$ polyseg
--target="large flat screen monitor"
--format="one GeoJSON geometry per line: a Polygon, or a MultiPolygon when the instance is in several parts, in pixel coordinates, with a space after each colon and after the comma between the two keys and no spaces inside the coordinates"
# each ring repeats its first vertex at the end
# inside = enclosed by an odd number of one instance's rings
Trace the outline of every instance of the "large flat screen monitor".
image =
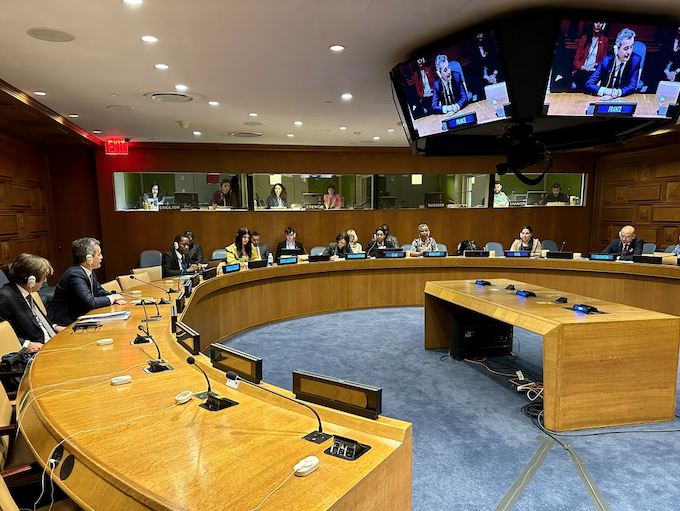
{"type": "Polygon", "coordinates": [[[494,31],[485,31],[474,37],[398,65],[392,71],[400,88],[396,96],[406,99],[401,101],[401,109],[408,110],[408,119],[414,139],[457,130],[506,118],[510,115],[509,107],[510,103],[503,67],[500,58],[494,31]]]}
{"type": "Polygon", "coordinates": [[[606,19],[562,20],[544,100],[544,111],[547,116],[574,116],[608,118],[642,118],[659,119],[674,118],[680,91],[680,50],[679,44],[680,27],[611,22],[606,19]]]}

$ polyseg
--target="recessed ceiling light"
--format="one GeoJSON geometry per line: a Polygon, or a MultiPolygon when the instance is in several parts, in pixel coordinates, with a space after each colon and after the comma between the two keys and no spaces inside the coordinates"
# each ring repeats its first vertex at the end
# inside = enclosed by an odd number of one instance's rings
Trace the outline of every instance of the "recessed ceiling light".
{"type": "Polygon", "coordinates": [[[349,100],[353,97],[351,93],[345,93],[341,95],[341,98],[344,100],[349,100]]]}
{"type": "Polygon", "coordinates": [[[100,134],[103,132],[100,130],[93,130],[92,133],[95,134],[100,134]]]}
{"type": "Polygon", "coordinates": [[[137,5],[141,4],[143,0],[123,0],[124,3],[132,5],[137,5]]]}
{"type": "Polygon", "coordinates": [[[390,128],[386,131],[391,132],[395,132],[395,129],[394,128],[390,128]]]}
{"type": "Polygon", "coordinates": [[[175,89],[181,92],[185,91],[189,88],[185,85],[179,84],[177,85],[175,85],[175,89]]]}
{"type": "Polygon", "coordinates": [[[301,121],[294,121],[294,125],[299,126],[303,125],[303,122],[301,121]]]}
{"type": "Polygon", "coordinates": [[[340,45],[331,45],[329,49],[334,52],[339,52],[344,50],[345,48],[344,46],[340,45]]]}
{"type": "Polygon", "coordinates": [[[146,35],[141,37],[142,41],[149,43],[156,43],[158,40],[158,38],[154,36],[150,35],[146,35]]]}
{"type": "Polygon", "coordinates": [[[77,118],[80,116],[77,114],[69,114],[68,117],[71,118],[77,118]]]}
{"type": "Polygon", "coordinates": [[[160,70],[165,70],[169,68],[170,67],[166,64],[160,63],[159,64],[155,64],[155,68],[159,69],[160,70]]]}
{"type": "Polygon", "coordinates": [[[375,136],[374,135],[373,140],[380,140],[381,137],[379,136],[375,136]]]}
{"type": "Polygon", "coordinates": [[[110,96],[114,97],[118,97],[120,95],[117,93],[111,93],[110,96]]]}
{"type": "Polygon", "coordinates": [[[340,126],[339,129],[342,130],[347,130],[347,127],[345,126],[340,126]]]}
{"type": "Polygon", "coordinates": [[[200,131],[193,131],[193,135],[196,135],[197,136],[202,134],[202,132],[200,131]]]}
{"type": "Polygon", "coordinates": [[[36,91],[35,90],[34,95],[41,96],[46,96],[47,94],[46,92],[42,91],[36,91]]]}
{"type": "Polygon", "coordinates": [[[253,112],[252,112],[248,114],[249,116],[253,117],[257,117],[258,115],[257,113],[253,112]]]}
{"type": "Polygon", "coordinates": [[[215,101],[210,101],[207,103],[211,106],[218,106],[219,104],[219,102],[215,101]]]}
{"type": "Polygon", "coordinates": [[[289,134],[288,132],[287,137],[290,137],[291,138],[295,136],[294,134],[290,133],[289,134]]]}

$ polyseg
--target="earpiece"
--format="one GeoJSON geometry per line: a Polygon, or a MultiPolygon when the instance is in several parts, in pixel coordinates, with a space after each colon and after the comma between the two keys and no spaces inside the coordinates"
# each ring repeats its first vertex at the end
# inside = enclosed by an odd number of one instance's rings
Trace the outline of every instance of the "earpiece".
{"type": "Polygon", "coordinates": [[[179,244],[176,242],[174,242],[173,245],[174,249],[177,250],[179,249],[179,244]]]}
{"type": "Polygon", "coordinates": [[[31,290],[35,287],[37,280],[35,276],[34,275],[30,275],[27,280],[27,284],[29,288],[29,290],[31,290]]]}
{"type": "Polygon", "coordinates": [[[91,266],[93,264],[94,260],[93,256],[91,254],[87,254],[86,256],[86,260],[87,264],[91,266]]]}
{"type": "Polygon", "coordinates": [[[616,55],[618,52],[618,45],[614,44],[613,49],[614,54],[616,55]]]}

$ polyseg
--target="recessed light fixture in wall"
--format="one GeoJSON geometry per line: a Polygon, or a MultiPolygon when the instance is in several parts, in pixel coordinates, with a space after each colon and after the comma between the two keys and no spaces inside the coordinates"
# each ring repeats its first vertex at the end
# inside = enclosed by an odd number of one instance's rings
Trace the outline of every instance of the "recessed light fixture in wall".
{"type": "Polygon", "coordinates": [[[141,37],[141,40],[147,43],[156,43],[158,40],[158,38],[154,36],[150,35],[146,35],[141,37]]]}
{"type": "Polygon", "coordinates": [[[174,86],[177,91],[183,92],[187,90],[189,88],[185,85],[179,84],[174,86]]]}
{"type": "Polygon", "coordinates": [[[166,64],[160,63],[156,64],[155,63],[155,68],[161,70],[166,70],[170,67],[166,64]]]}
{"type": "Polygon", "coordinates": [[[303,124],[303,122],[301,121],[294,121],[294,125],[298,126],[302,126],[303,124]]]}
{"type": "Polygon", "coordinates": [[[288,132],[287,137],[292,138],[295,136],[293,133],[289,133],[288,132]]]}
{"type": "Polygon", "coordinates": [[[340,125],[339,130],[347,130],[347,127],[345,126],[341,126],[340,125]]]}
{"type": "Polygon", "coordinates": [[[219,104],[219,102],[215,101],[210,101],[209,100],[208,105],[213,106],[218,106],[219,104]]]}
{"type": "Polygon", "coordinates": [[[47,94],[46,92],[42,91],[36,91],[35,90],[34,95],[39,96],[46,96],[47,94]]]}
{"type": "Polygon", "coordinates": [[[251,117],[257,117],[258,115],[258,114],[254,112],[250,112],[248,115],[251,117]]]}
{"type": "Polygon", "coordinates": [[[344,50],[346,48],[342,45],[333,45],[329,47],[330,50],[334,52],[340,52],[344,50]]]}
{"type": "Polygon", "coordinates": [[[352,99],[353,95],[350,93],[343,93],[341,96],[342,99],[347,101],[348,100],[352,99]]]}

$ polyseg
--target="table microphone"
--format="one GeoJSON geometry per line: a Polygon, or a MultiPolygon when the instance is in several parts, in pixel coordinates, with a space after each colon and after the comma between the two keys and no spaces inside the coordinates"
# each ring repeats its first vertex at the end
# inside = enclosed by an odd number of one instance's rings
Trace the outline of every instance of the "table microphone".
{"type": "Polygon", "coordinates": [[[168,300],[167,300],[163,298],[160,300],[160,304],[166,305],[170,304],[171,295],[170,295],[169,291],[164,288],[161,287],[150,282],[146,281],[140,279],[134,275],[130,275],[130,279],[136,280],[144,284],[146,284],[153,287],[163,291],[168,295],[168,300]]]}
{"type": "Polygon", "coordinates": [[[186,360],[188,364],[196,366],[203,374],[208,385],[208,390],[205,392],[194,394],[198,399],[207,399],[204,403],[199,406],[211,411],[218,411],[235,405],[239,403],[226,398],[219,398],[216,394],[212,392],[209,378],[205,372],[196,362],[194,356],[189,356],[186,360]]]}
{"type": "Polygon", "coordinates": [[[321,420],[317,412],[310,406],[296,399],[293,399],[284,395],[271,390],[249,381],[241,378],[238,374],[233,371],[227,371],[226,375],[229,380],[237,381],[241,381],[247,384],[271,393],[288,400],[306,407],[314,413],[318,421],[318,431],[314,431],[306,435],[302,438],[308,441],[319,444],[324,442],[333,436],[326,433],[323,433],[321,420]]]}
{"type": "Polygon", "coordinates": [[[562,245],[559,251],[562,252],[562,250],[566,243],[566,241],[563,241],[562,245]]]}
{"type": "Polygon", "coordinates": [[[161,317],[157,303],[155,301],[151,301],[137,296],[121,292],[117,293],[119,294],[135,300],[139,300],[144,310],[145,318],[142,322],[147,323],[152,322],[159,321],[161,317]],[[155,316],[148,317],[145,306],[147,302],[152,304],[156,307],[157,313],[155,316]]]}
{"type": "Polygon", "coordinates": [[[149,333],[142,325],[138,325],[138,329],[146,334],[146,338],[138,334],[137,338],[133,342],[132,344],[140,344],[142,343],[137,343],[137,339],[143,339],[144,343],[152,342],[156,348],[158,357],[158,359],[146,361],[150,366],[144,370],[150,373],[156,373],[161,372],[173,369],[170,367],[165,365],[165,361],[161,358],[161,354],[160,349],[158,345],[154,339],[149,333]]]}

